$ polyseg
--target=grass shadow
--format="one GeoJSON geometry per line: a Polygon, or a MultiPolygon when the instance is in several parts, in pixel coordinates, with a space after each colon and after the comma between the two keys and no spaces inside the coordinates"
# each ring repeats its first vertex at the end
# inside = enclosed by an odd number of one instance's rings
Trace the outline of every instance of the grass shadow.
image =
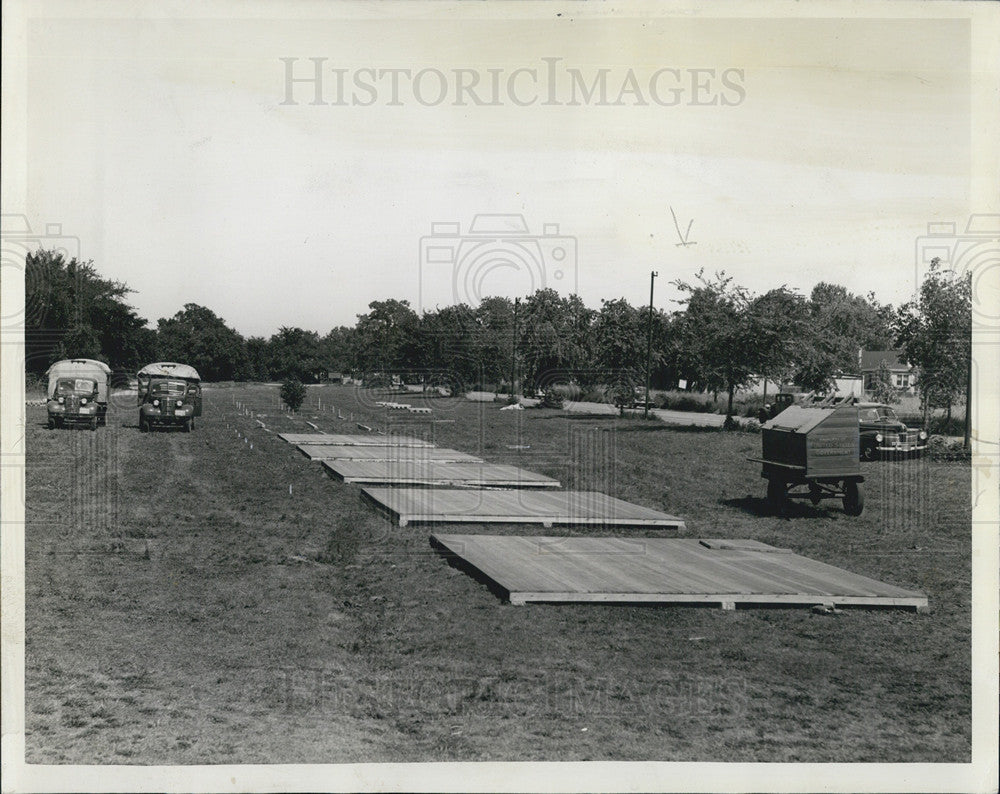
{"type": "Polygon", "coordinates": [[[429,538],[429,542],[434,551],[444,558],[451,567],[465,574],[479,584],[486,587],[495,597],[504,602],[508,602],[510,597],[509,591],[479,569],[438,541],[433,536],[429,538]]]}
{"type": "Polygon", "coordinates": [[[806,503],[800,500],[789,500],[782,510],[777,510],[770,505],[766,498],[760,497],[745,496],[740,498],[720,499],[718,503],[729,507],[733,507],[751,515],[758,517],[787,518],[828,518],[829,510],[806,503]]]}

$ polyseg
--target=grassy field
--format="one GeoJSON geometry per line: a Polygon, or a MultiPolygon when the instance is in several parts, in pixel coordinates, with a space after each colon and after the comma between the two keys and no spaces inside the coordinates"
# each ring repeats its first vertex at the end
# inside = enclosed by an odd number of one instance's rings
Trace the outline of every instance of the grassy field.
{"type": "MultiPolygon", "coordinates": [[[[277,408],[277,387],[241,386],[205,390],[205,414],[194,433],[139,434],[134,405],[114,407],[100,431],[47,431],[44,407],[28,406],[26,712],[27,762],[147,764],[474,760],[964,761],[970,758],[970,487],[968,466],[922,460],[865,464],[867,506],[861,518],[849,518],[835,502],[802,506],[783,519],[768,514],[758,467],[744,459],[759,452],[760,436],[541,410],[499,412],[497,405],[446,399],[431,400],[433,421],[387,413],[351,387],[310,387],[306,407],[293,417],[277,408]],[[358,489],[333,480],[275,433],[310,430],[309,421],[328,431],[357,432],[355,424],[408,425],[439,443],[558,477],[566,487],[593,488],[686,518],[685,536],[753,538],[929,595],[931,613],[850,609],[829,617],[803,609],[745,609],[565,605],[509,606],[432,551],[427,526],[395,527],[360,501],[358,489]]],[[[488,532],[533,534],[523,527],[489,527],[488,532]]]]}

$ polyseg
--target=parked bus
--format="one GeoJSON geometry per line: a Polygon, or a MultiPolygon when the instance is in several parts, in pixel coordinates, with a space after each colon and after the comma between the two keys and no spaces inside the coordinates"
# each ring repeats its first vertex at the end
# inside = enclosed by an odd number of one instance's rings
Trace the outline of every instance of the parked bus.
{"type": "Polygon", "coordinates": [[[145,366],[138,373],[139,430],[145,432],[155,427],[180,427],[185,433],[194,429],[195,417],[201,416],[202,408],[200,375],[193,367],[175,362],[158,362],[145,366]]]}
{"type": "Polygon", "coordinates": [[[106,424],[108,401],[110,368],[102,362],[83,358],[57,361],[48,369],[47,406],[49,429],[73,424],[89,426],[91,430],[96,430],[99,424],[106,424]]]}

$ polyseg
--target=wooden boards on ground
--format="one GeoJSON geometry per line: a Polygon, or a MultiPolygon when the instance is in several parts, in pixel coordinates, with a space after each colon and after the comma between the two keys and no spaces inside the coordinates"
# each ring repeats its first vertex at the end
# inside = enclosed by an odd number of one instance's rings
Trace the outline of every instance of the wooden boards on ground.
{"type": "Polygon", "coordinates": [[[927,610],[927,595],[891,585],[777,548],[729,540],[736,547],[720,548],[717,541],[702,542],[696,539],[583,537],[539,537],[433,534],[431,544],[482,573],[497,586],[514,605],[530,602],[603,602],[700,604],[717,603],[730,610],[739,605],[809,605],[904,607],[927,610]]]}
{"type": "Polygon", "coordinates": [[[530,488],[558,488],[560,484],[557,480],[513,466],[478,462],[399,461],[368,461],[325,459],[321,463],[346,483],[441,486],[530,488]]]}
{"type": "Polygon", "coordinates": [[[684,528],[682,519],[651,509],[620,500],[598,492],[586,491],[522,491],[369,487],[361,489],[364,494],[404,526],[411,522],[458,523],[531,523],[545,526],[564,525],[632,526],[684,528]]]}
{"type": "Polygon", "coordinates": [[[368,446],[353,445],[355,446],[315,444],[299,444],[298,449],[312,460],[403,461],[425,461],[483,463],[482,459],[470,454],[450,449],[434,447],[368,446]]]}
{"type": "Polygon", "coordinates": [[[360,434],[354,435],[317,433],[317,434],[283,433],[278,436],[288,442],[296,445],[309,444],[318,444],[352,446],[388,446],[411,447],[434,447],[433,443],[417,438],[395,435],[360,434]]]}

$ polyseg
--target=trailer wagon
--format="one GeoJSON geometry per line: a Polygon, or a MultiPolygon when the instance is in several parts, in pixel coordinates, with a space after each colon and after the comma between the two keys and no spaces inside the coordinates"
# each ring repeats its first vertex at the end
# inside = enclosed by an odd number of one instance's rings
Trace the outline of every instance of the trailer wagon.
{"type": "Polygon", "coordinates": [[[761,476],[768,480],[767,493],[768,502],[776,510],[783,511],[788,499],[800,498],[809,499],[814,505],[827,498],[842,498],[844,511],[850,515],[861,515],[864,499],[861,484],[864,480],[860,473],[858,412],[856,406],[845,404],[837,406],[791,406],[762,426],[762,457],[749,459],[762,464],[761,476]]]}

